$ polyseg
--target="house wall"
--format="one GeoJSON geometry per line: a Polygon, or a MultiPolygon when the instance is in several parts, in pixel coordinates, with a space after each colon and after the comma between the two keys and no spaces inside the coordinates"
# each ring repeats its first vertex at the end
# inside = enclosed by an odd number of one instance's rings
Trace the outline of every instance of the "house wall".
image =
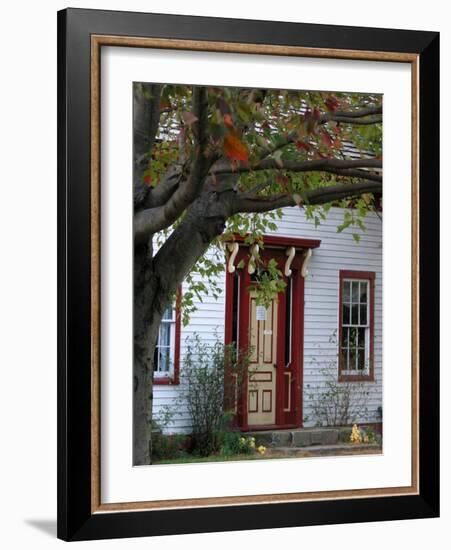
{"type": "MultiPolygon", "coordinates": [[[[305,426],[314,426],[315,422],[310,394],[324,387],[325,380],[321,371],[329,365],[337,371],[337,344],[339,301],[339,273],[341,269],[375,272],[374,349],[374,382],[365,382],[364,387],[369,393],[365,400],[368,413],[360,418],[361,422],[381,421],[378,408],[382,406],[382,220],[373,212],[365,218],[366,232],[359,231],[361,239],[358,244],[352,238],[353,228],[337,233],[337,226],[343,221],[343,210],[334,207],[316,229],[312,221],[306,219],[303,211],[297,208],[286,208],[274,234],[302,238],[322,239],[320,247],[314,250],[305,282],[304,349],[304,375],[303,414],[305,426]]],[[[158,415],[164,406],[171,405],[183,389],[183,359],[186,338],[196,333],[204,340],[212,343],[215,339],[215,332],[221,339],[224,334],[225,297],[224,282],[222,282],[223,292],[217,301],[207,296],[191,318],[189,326],[182,328],[181,339],[180,386],[155,386],[154,391],[154,412],[158,415]]],[[[167,432],[188,432],[190,427],[189,416],[185,407],[179,405],[172,425],[167,428],[167,432]]]]}

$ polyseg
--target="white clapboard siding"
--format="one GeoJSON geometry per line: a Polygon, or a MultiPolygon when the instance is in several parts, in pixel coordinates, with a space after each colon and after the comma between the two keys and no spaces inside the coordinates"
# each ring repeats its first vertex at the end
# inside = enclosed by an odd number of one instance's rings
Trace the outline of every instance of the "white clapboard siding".
{"type": "MultiPolygon", "coordinates": [[[[298,208],[286,208],[278,225],[277,235],[321,240],[321,246],[314,250],[305,283],[304,346],[304,376],[303,409],[305,426],[315,425],[309,396],[315,389],[324,387],[324,379],[320,371],[328,365],[333,365],[336,371],[339,297],[339,269],[375,271],[375,294],[374,365],[375,381],[363,384],[369,393],[366,399],[367,415],[357,420],[361,422],[380,421],[379,409],[382,405],[382,221],[377,214],[368,214],[365,220],[366,232],[351,227],[338,234],[337,227],[343,220],[343,210],[332,207],[324,221],[316,228],[312,221],[306,219],[302,210],[298,208]],[[361,237],[359,244],[353,239],[352,232],[358,232],[361,237]]],[[[217,301],[210,297],[206,297],[192,316],[189,325],[182,330],[180,371],[182,383],[178,386],[154,386],[154,411],[157,415],[165,406],[177,408],[172,425],[167,428],[167,432],[189,432],[190,420],[186,408],[180,400],[183,390],[183,357],[186,338],[194,334],[211,343],[215,342],[215,333],[222,339],[224,332],[225,294],[222,280],[223,292],[217,301]]]]}

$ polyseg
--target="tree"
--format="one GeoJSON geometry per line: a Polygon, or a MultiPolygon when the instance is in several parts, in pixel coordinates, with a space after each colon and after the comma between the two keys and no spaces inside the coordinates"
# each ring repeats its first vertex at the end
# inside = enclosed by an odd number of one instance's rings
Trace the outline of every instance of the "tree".
{"type": "Polygon", "coordinates": [[[353,225],[364,227],[362,219],[382,192],[382,99],[379,95],[185,86],[136,83],[134,87],[134,174],[133,185],[134,207],[134,464],[149,464],[150,426],[152,410],[152,379],[155,344],[163,312],[173,299],[182,281],[187,281],[189,286],[182,299],[185,316],[193,309],[193,295],[200,296],[209,289],[216,296],[215,276],[223,269],[224,262],[205,253],[210,248],[221,254],[221,244],[235,233],[248,233],[251,239],[258,240],[265,231],[272,228],[283,207],[300,207],[317,225],[333,204],[344,206],[345,217],[338,231],[353,225]],[[192,275],[196,272],[203,276],[201,282],[192,275]]]}

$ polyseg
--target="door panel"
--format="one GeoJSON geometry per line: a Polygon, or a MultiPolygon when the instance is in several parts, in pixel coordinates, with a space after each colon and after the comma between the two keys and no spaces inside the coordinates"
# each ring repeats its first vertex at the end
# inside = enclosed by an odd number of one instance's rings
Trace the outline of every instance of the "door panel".
{"type": "Polygon", "coordinates": [[[257,308],[255,296],[255,291],[250,291],[249,296],[250,303],[249,312],[249,329],[250,361],[248,379],[248,424],[254,426],[275,424],[276,418],[276,387],[277,347],[278,303],[274,298],[266,311],[266,320],[257,320],[257,308]]]}
{"type": "MultiPolygon", "coordinates": [[[[251,363],[244,387],[236,388],[235,399],[229,398],[234,404],[236,426],[244,431],[267,427],[297,427],[302,425],[302,396],[303,386],[302,379],[304,287],[304,280],[300,273],[301,261],[296,263],[296,256],[291,266],[292,274],[290,278],[286,278],[287,287],[271,305],[264,320],[258,321],[253,285],[258,284],[256,278],[251,276],[246,268],[234,273],[226,273],[226,322],[225,339],[226,343],[234,342],[240,350],[249,350],[251,363]]],[[[278,269],[283,270],[287,258],[285,249],[281,250],[268,247],[263,250],[261,256],[264,263],[276,258],[278,269]]],[[[236,264],[243,262],[246,267],[249,260],[249,248],[242,246],[236,258],[236,264]]]]}

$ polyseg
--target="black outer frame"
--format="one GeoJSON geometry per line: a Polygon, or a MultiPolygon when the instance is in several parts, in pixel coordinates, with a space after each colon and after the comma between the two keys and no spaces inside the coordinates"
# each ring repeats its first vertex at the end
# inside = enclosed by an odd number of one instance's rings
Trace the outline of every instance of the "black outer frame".
{"type": "Polygon", "coordinates": [[[328,524],[437,517],[439,513],[439,155],[439,33],[431,32],[336,26],[76,9],[58,11],[58,537],[65,540],[80,540],[328,524]],[[420,54],[419,106],[420,110],[419,126],[420,270],[419,284],[420,302],[420,342],[419,495],[305,502],[91,514],[91,337],[90,314],[91,301],[90,270],[90,34],[181,39],[420,54]]]}

